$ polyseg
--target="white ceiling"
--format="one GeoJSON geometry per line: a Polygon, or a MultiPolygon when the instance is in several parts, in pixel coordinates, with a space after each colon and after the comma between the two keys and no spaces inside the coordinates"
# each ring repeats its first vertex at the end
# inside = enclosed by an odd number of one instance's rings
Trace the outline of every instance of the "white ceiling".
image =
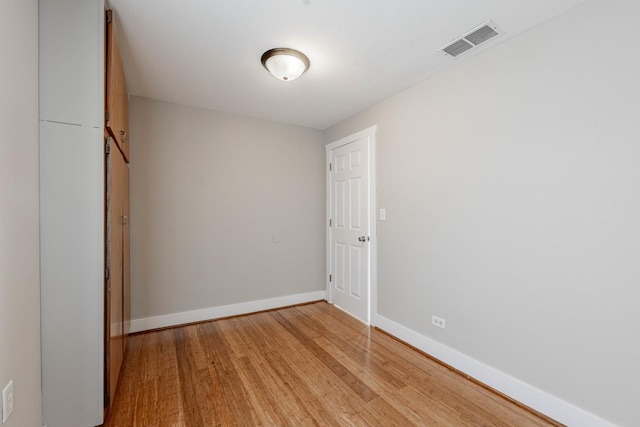
{"type": "Polygon", "coordinates": [[[107,0],[118,16],[128,89],[131,94],[171,102],[321,129],[337,123],[381,100],[426,78],[442,68],[474,55],[581,3],[586,0],[194,0],[107,0]],[[260,64],[262,52],[275,47],[290,47],[300,50],[310,58],[310,70],[296,81],[282,82],[271,76],[260,64]],[[440,47],[488,20],[493,20],[505,33],[454,60],[437,51],[440,47]]]}

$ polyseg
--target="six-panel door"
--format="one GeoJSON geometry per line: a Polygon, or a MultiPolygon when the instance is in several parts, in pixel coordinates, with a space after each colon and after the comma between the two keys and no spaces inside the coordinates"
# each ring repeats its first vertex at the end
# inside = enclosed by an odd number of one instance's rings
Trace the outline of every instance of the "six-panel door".
{"type": "Polygon", "coordinates": [[[332,302],[365,322],[369,321],[369,208],[369,148],[367,138],[364,137],[334,149],[331,152],[331,239],[331,261],[332,267],[331,296],[332,302]]]}

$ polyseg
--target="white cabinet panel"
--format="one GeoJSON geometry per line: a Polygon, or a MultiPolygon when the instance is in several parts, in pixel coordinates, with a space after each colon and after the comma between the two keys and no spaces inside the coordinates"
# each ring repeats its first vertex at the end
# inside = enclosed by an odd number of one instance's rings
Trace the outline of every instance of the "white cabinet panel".
{"type": "Polygon", "coordinates": [[[104,2],[95,0],[65,0],[61,1],[39,0],[39,46],[40,119],[50,121],[100,127],[104,127],[104,78],[105,68],[104,37],[105,15],[104,2]]]}
{"type": "Polygon", "coordinates": [[[103,327],[104,305],[104,146],[103,130],[85,126],[74,126],[40,121],[41,282],[43,422],[49,427],[93,426],[102,424],[104,381],[104,348],[103,327]]]}

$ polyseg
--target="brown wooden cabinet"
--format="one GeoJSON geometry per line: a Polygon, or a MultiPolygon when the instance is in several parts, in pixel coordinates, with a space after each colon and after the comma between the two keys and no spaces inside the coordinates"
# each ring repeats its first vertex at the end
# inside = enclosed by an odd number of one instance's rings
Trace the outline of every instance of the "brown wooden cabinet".
{"type": "Polygon", "coordinates": [[[106,91],[106,128],[109,133],[115,140],[123,154],[126,162],[129,162],[129,125],[128,102],[128,93],[126,87],[126,83],[118,40],[116,18],[112,10],[107,11],[107,47],[106,62],[107,66],[106,75],[107,82],[106,91]]]}
{"type": "Polygon", "coordinates": [[[129,174],[128,97],[117,37],[115,16],[112,11],[107,11],[106,40],[106,104],[105,125],[106,155],[105,159],[106,183],[105,251],[108,276],[105,283],[105,407],[107,410],[114,397],[125,353],[130,322],[130,285],[129,174]]]}

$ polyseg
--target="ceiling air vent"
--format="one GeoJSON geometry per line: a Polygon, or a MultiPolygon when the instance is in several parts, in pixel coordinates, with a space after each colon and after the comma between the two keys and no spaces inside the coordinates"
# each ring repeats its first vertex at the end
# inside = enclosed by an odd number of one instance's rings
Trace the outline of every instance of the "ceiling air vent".
{"type": "Polygon", "coordinates": [[[493,21],[488,21],[483,24],[473,29],[464,35],[459,37],[439,50],[446,54],[447,56],[456,57],[501,34],[502,32],[493,21]]]}

